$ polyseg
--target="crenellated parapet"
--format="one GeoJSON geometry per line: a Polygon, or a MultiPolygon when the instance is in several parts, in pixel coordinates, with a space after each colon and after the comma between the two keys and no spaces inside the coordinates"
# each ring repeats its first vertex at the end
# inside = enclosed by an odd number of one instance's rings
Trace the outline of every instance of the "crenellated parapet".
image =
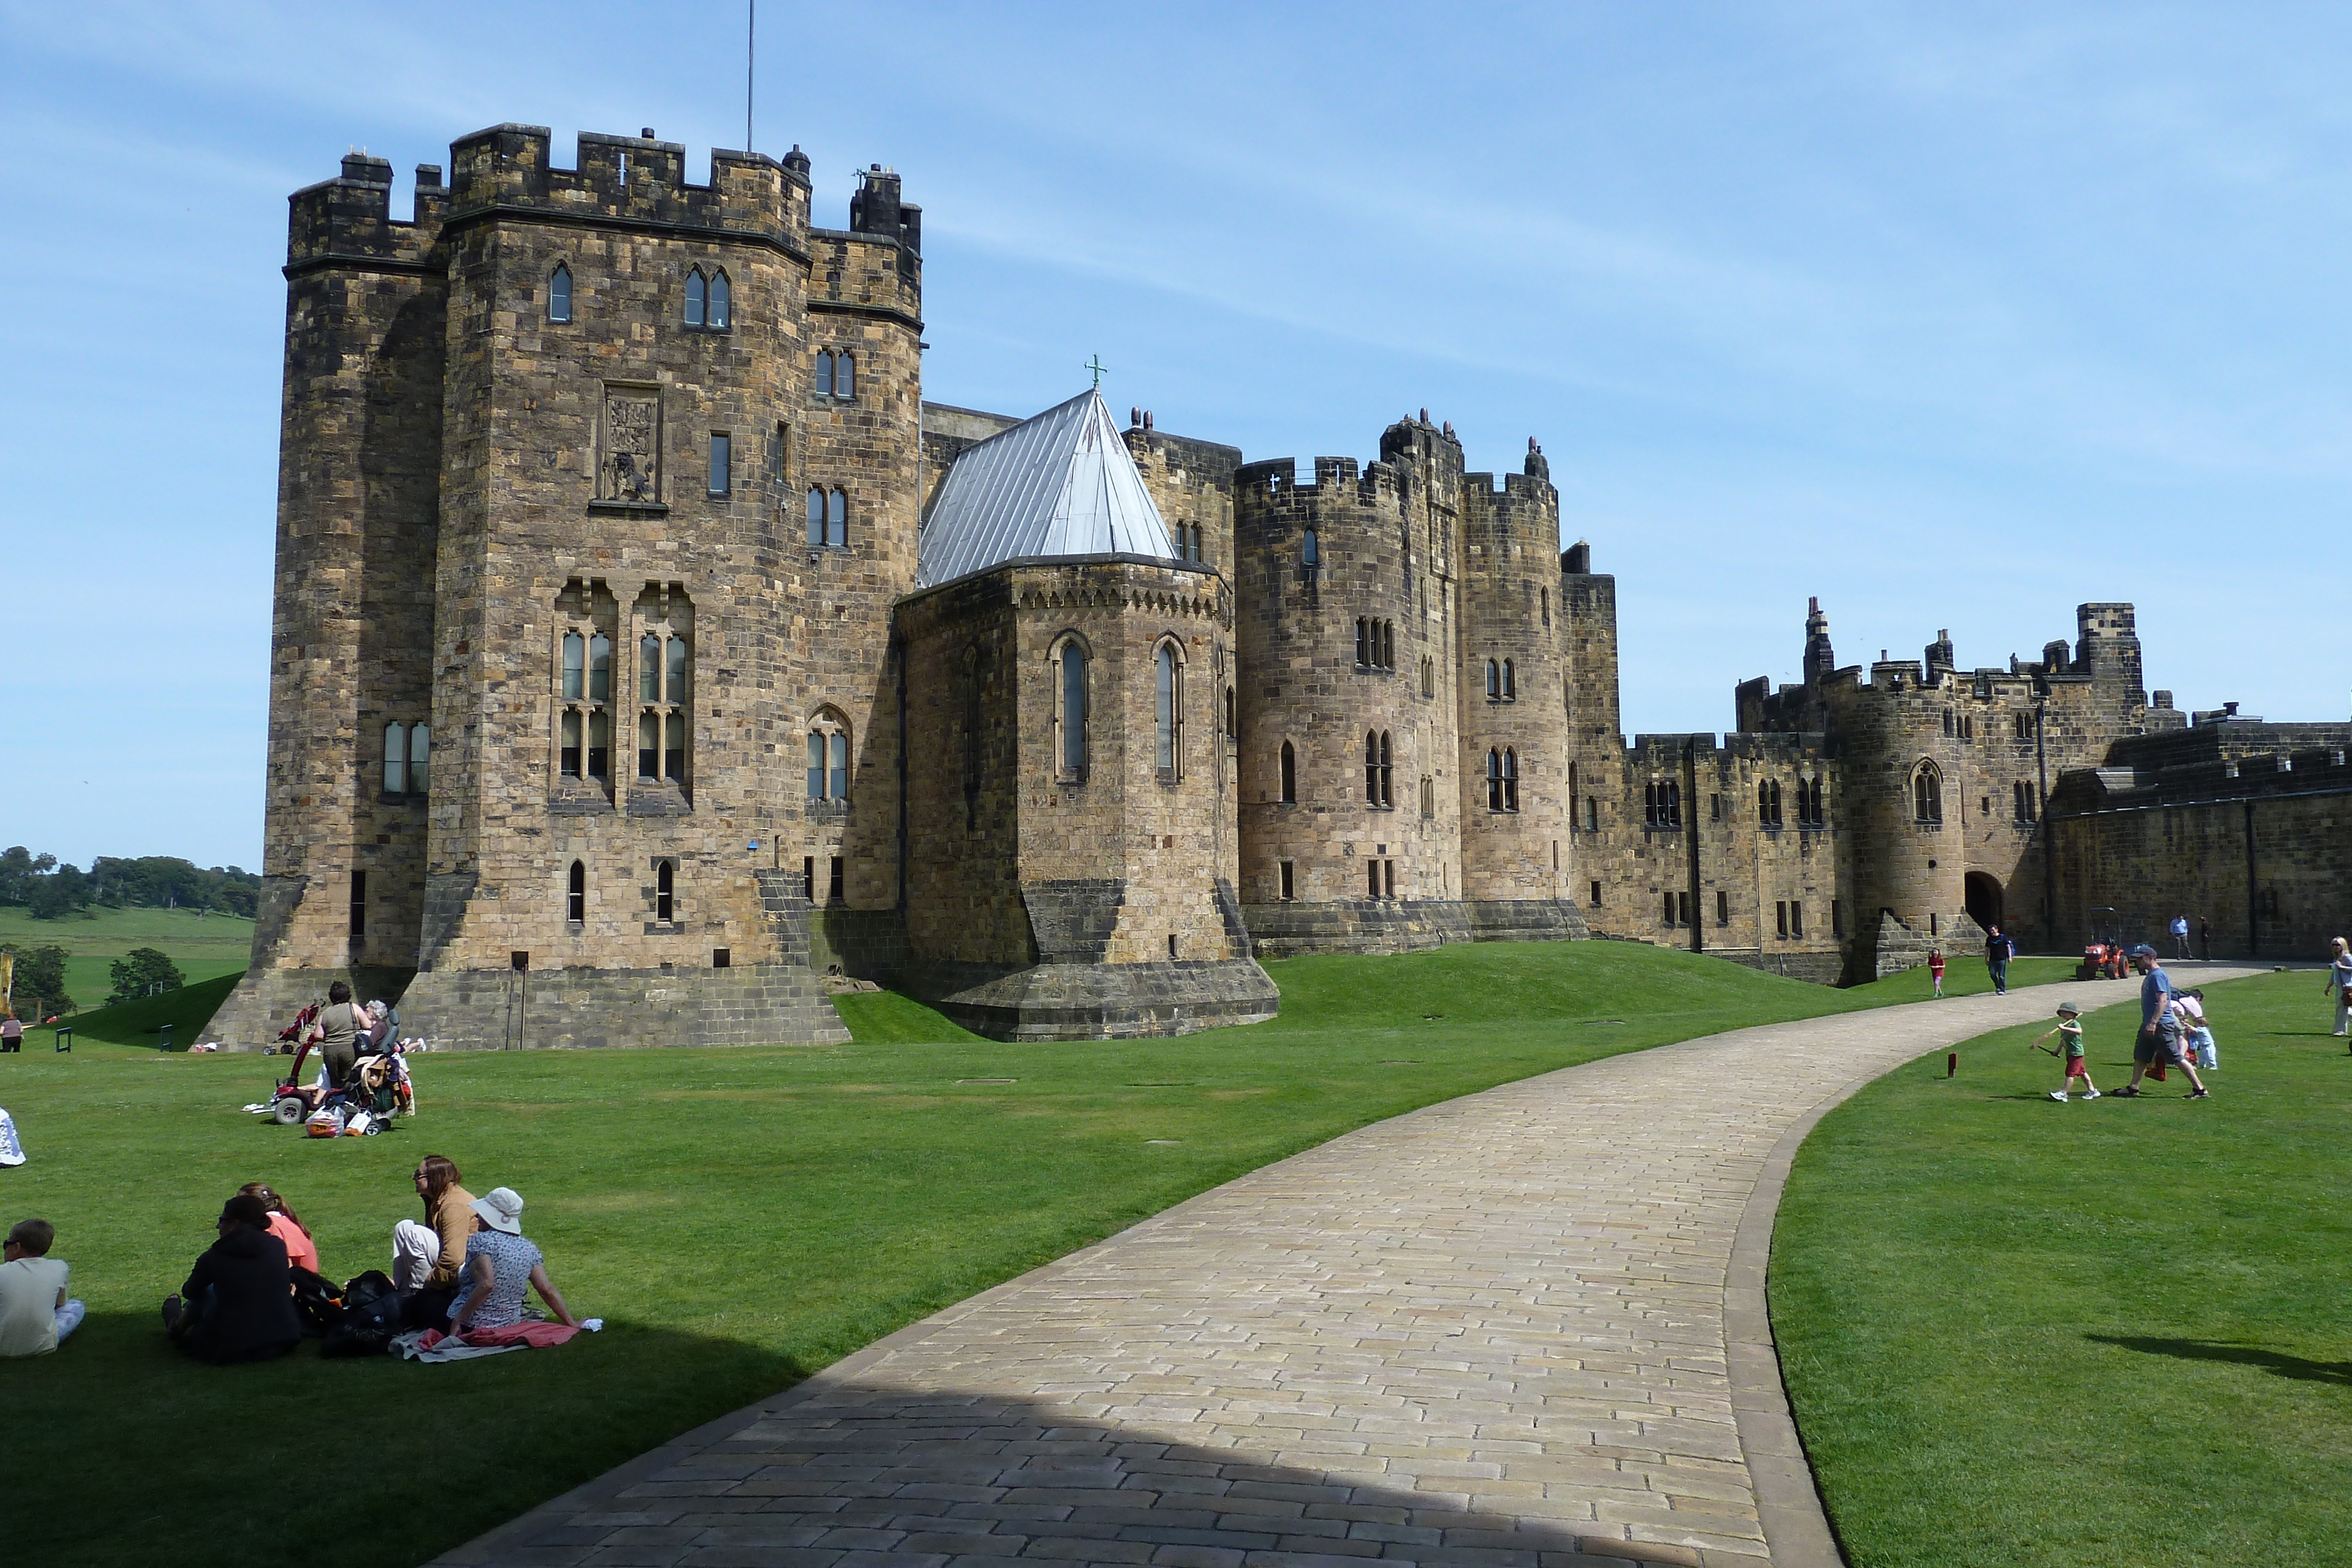
{"type": "Polygon", "coordinates": [[[709,183],[698,185],[687,180],[685,146],[655,139],[583,132],[578,137],[574,168],[555,166],[547,128],[503,123],[454,141],[446,221],[458,224],[494,214],[669,233],[763,241],[799,257],[807,256],[809,190],[804,160],[780,162],[761,154],[714,150],[709,183]]]}
{"type": "Polygon", "coordinates": [[[447,196],[439,165],[418,165],[412,219],[403,222],[391,216],[392,166],[386,160],[354,152],[345,156],[338,177],[299,190],[290,196],[287,274],[290,277],[320,268],[338,266],[364,270],[425,272],[446,213],[447,196]]]}

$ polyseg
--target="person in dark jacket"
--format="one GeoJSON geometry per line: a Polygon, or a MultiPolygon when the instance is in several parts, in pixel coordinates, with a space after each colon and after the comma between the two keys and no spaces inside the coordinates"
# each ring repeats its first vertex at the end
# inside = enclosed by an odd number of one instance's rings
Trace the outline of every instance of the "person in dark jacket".
{"type": "Polygon", "coordinates": [[[167,1332],[179,1349],[202,1360],[219,1364],[270,1359],[291,1351],[301,1340],[301,1326],[293,1303],[289,1260],[284,1244],[268,1228],[269,1213],[260,1197],[240,1193],[227,1200],[217,1225],[218,1239],[198,1258],[180,1294],[166,1299],[163,1311],[167,1332]]]}
{"type": "Polygon", "coordinates": [[[2011,961],[2016,955],[2016,944],[2002,930],[1998,924],[1990,927],[1987,944],[1988,969],[1997,995],[2006,995],[2008,968],[2011,961]]]}

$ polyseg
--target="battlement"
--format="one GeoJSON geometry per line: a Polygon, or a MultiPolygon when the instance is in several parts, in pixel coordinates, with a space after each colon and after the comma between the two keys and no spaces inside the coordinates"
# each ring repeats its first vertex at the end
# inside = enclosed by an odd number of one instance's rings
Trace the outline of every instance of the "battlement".
{"type": "Polygon", "coordinates": [[[1402,492],[1399,469],[1388,462],[1376,462],[1360,472],[1358,459],[1342,456],[1318,456],[1313,461],[1315,478],[1308,484],[1298,483],[1296,458],[1278,458],[1241,465],[1233,470],[1233,481],[1237,501],[1280,509],[1295,507],[1312,511],[1336,506],[1366,506],[1395,509],[1401,503],[1402,492]]]}
{"type": "Polygon", "coordinates": [[[593,221],[729,232],[780,242],[796,253],[803,251],[808,223],[808,185],[804,170],[760,154],[721,150],[712,152],[710,182],[700,186],[687,180],[684,145],[656,140],[648,130],[635,138],[583,131],[577,139],[574,168],[555,167],[547,129],[506,123],[476,132],[453,142],[449,214],[451,222],[488,211],[536,210],[562,221],[593,221]]]}
{"type": "Polygon", "coordinates": [[[289,273],[336,262],[400,270],[420,270],[439,233],[448,201],[439,165],[418,166],[412,220],[396,220],[391,216],[392,166],[388,161],[355,152],[345,155],[339,176],[297,191],[289,197],[289,273]]]}

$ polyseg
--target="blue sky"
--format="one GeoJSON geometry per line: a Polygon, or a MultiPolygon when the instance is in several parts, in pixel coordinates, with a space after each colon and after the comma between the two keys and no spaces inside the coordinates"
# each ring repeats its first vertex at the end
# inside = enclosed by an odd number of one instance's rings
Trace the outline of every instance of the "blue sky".
{"type": "MultiPolygon", "coordinates": [[[[1794,678],[1806,596],[1821,595],[1843,660],[1910,655],[1948,626],[1964,666],[2035,655],[2087,599],[2137,601],[2150,685],[2284,719],[2346,716],[2344,499],[2352,467],[2346,288],[2352,13],[2326,7],[1832,5],[1244,6],[802,5],[761,4],[756,146],[812,154],[819,223],[843,225],[855,167],[892,164],[925,211],[929,397],[1024,414],[1068,396],[1099,352],[1111,403],[1261,456],[1372,454],[1382,424],[1422,405],[1457,426],[1475,467],[1514,467],[1537,435],[1562,493],[1563,531],[1618,577],[1628,730],[1723,729],[1741,677],[1794,678]]],[[[504,120],[606,132],[648,126],[705,155],[743,141],[741,5],[59,5],[0,0],[0,532],[11,590],[0,624],[12,745],[0,776],[0,838],[62,855],[165,853],[258,865],[287,194],[362,145],[407,172],[467,131],[504,120]]]]}

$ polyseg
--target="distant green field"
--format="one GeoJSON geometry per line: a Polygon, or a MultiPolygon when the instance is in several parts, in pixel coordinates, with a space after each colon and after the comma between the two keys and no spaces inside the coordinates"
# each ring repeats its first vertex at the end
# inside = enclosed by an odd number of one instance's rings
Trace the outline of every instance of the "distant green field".
{"type": "Polygon", "coordinates": [[[215,913],[205,915],[189,909],[96,908],[54,920],[34,920],[25,906],[0,905],[0,942],[27,946],[56,945],[68,950],[67,981],[74,1000],[85,1010],[103,1004],[110,985],[110,963],[136,946],[154,947],[170,956],[190,983],[241,972],[247,967],[254,930],[253,920],[215,913]]]}

